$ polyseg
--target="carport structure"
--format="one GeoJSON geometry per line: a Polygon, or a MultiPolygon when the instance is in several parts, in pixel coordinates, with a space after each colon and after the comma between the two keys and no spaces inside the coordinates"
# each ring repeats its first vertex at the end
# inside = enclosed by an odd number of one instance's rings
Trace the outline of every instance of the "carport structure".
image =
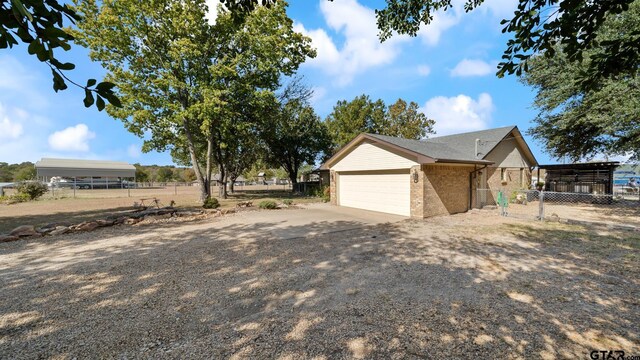
{"type": "Polygon", "coordinates": [[[88,186],[94,187],[93,179],[97,177],[106,179],[106,186],[109,187],[109,178],[114,179],[135,179],[136,168],[132,165],[125,162],[98,160],[65,159],[49,158],[43,158],[35,163],[38,179],[48,182],[53,177],[57,177],[70,178],[74,179],[74,189],[76,185],[77,178],[90,178],[88,186]]]}

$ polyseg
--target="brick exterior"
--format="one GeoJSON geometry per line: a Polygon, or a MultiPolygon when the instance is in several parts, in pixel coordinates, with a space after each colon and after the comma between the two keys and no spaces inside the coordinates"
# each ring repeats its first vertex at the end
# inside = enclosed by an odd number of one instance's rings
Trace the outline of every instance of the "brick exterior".
{"type": "MultiPolygon", "coordinates": [[[[503,168],[495,167],[490,167],[480,170],[486,172],[486,184],[481,184],[479,175],[476,182],[479,188],[491,190],[486,192],[486,199],[485,204],[492,205],[496,204],[496,199],[498,191],[504,191],[507,196],[511,196],[514,191],[528,189],[531,183],[532,175],[530,168],[522,168],[524,179],[521,179],[521,168],[508,168],[504,168],[506,183],[506,185],[502,185],[502,178],[503,168]]],[[[473,207],[480,207],[481,205],[476,202],[477,200],[475,195],[474,198],[473,207]]]]}
{"type": "Polygon", "coordinates": [[[410,182],[411,180],[410,189],[410,211],[411,217],[416,218],[424,218],[424,192],[425,174],[420,165],[412,166],[410,173],[410,182]],[[414,174],[417,174],[417,178],[418,182],[414,181],[414,174]]]}
{"type": "Polygon", "coordinates": [[[469,208],[469,174],[475,168],[472,166],[425,165],[422,168],[424,176],[424,190],[423,198],[424,200],[423,217],[428,217],[466,212],[469,208]]]}
{"type": "Polygon", "coordinates": [[[330,204],[333,205],[337,205],[337,201],[336,182],[336,172],[334,171],[330,171],[330,182],[329,180],[330,186],[330,204]]]}

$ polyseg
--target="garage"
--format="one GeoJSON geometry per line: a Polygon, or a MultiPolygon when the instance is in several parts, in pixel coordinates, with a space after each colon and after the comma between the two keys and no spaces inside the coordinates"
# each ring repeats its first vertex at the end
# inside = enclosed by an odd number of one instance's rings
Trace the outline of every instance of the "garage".
{"type": "Polygon", "coordinates": [[[410,216],[410,173],[408,168],[404,170],[372,171],[362,172],[348,172],[338,173],[337,180],[338,204],[343,206],[388,213],[406,216],[410,216]]]}

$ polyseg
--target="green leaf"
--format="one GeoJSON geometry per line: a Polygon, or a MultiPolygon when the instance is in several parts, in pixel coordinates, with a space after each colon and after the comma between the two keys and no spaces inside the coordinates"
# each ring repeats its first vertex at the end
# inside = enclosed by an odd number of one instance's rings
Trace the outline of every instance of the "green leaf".
{"type": "Polygon", "coordinates": [[[101,96],[97,95],[96,98],[96,106],[99,111],[102,111],[105,107],[105,102],[103,98],[101,96]]]}
{"type": "Polygon", "coordinates": [[[94,79],[89,79],[87,82],[86,88],[87,87],[91,87],[95,85],[97,81],[94,79]]]}
{"type": "Polygon", "coordinates": [[[91,90],[85,90],[85,97],[83,101],[86,108],[91,107],[94,103],[94,99],[93,94],[91,90]]]}

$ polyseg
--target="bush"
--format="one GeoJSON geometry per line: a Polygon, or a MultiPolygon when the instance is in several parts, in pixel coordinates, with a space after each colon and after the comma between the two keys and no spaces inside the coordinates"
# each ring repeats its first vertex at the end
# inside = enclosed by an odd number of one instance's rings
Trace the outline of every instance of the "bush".
{"type": "Polygon", "coordinates": [[[329,186],[325,186],[323,189],[322,199],[324,202],[328,202],[331,200],[330,197],[330,188],[329,186]]]}
{"type": "Polygon", "coordinates": [[[203,206],[203,208],[208,209],[215,209],[219,207],[220,206],[219,201],[215,198],[208,198],[204,201],[203,206]]]}
{"type": "Polygon", "coordinates": [[[292,205],[293,204],[293,200],[291,199],[285,199],[283,200],[283,204],[284,204],[288,206],[292,205]]]}
{"type": "Polygon", "coordinates": [[[275,201],[269,200],[263,200],[265,201],[261,201],[258,206],[259,206],[260,209],[275,209],[277,208],[277,204],[275,201]]]}
{"type": "Polygon", "coordinates": [[[48,191],[48,187],[44,184],[36,181],[24,181],[26,182],[21,182],[16,185],[17,194],[13,196],[14,198],[18,197],[21,199],[27,199],[24,201],[29,201],[38,199],[48,191]]]}

